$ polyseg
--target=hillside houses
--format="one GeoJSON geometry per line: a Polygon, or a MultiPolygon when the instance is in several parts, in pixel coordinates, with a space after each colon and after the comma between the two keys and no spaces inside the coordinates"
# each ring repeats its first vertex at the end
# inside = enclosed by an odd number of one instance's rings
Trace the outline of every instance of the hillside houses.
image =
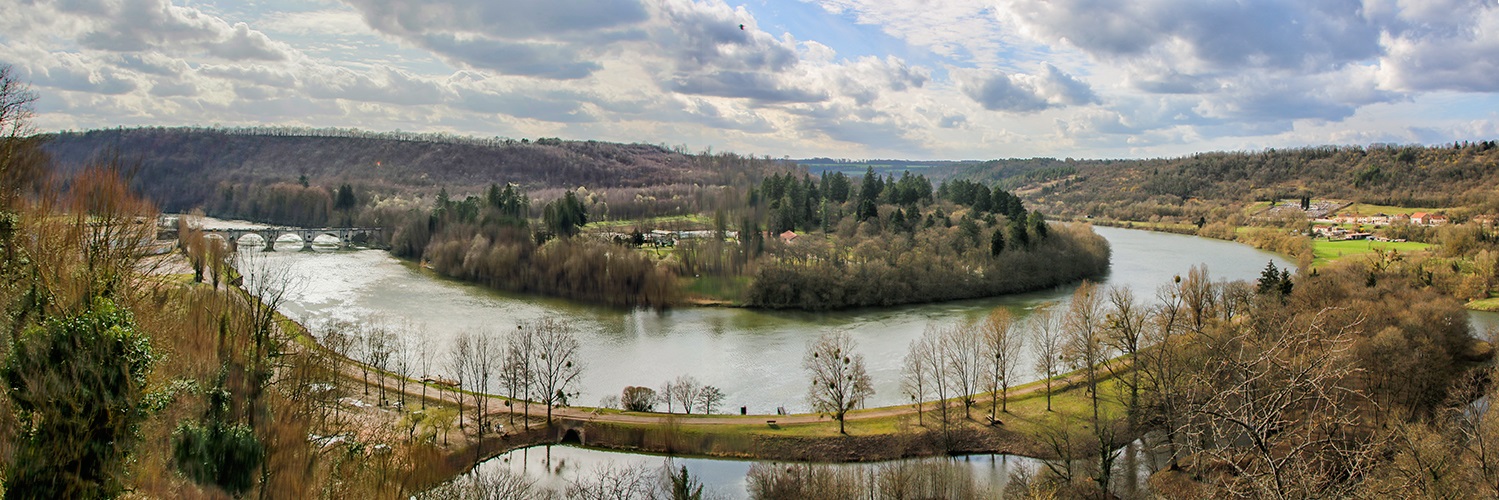
{"type": "Polygon", "coordinates": [[[1412,224],[1427,226],[1434,226],[1448,223],[1448,218],[1444,215],[1437,213],[1417,212],[1410,215],[1410,220],[1412,224]]]}

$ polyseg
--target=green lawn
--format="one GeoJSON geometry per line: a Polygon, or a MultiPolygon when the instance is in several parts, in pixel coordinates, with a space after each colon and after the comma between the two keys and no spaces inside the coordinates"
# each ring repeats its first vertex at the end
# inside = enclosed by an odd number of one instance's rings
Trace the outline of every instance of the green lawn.
{"type": "Polygon", "coordinates": [[[1392,249],[1401,252],[1424,251],[1431,245],[1425,243],[1411,242],[1378,242],[1371,240],[1358,240],[1330,241],[1316,238],[1312,243],[1315,258],[1313,264],[1315,266],[1324,264],[1340,258],[1372,253],[1377,249],[1388,250],[1392,249]]]}
{"type": "Polygon", "coordinates": [[[1391,215],[1402,214],[1411,214],[1417,212],[1435,212],[1441,210],[1436,208],[1413,208],[1366,204],[1359,203],[1352,206],[1344,211],[1364,215],[1372,215],[1376,213],[1383,213],[1391,215]]]}
{"type": "Polygon", "coordinates": [[[1486,299],[1475,300],[1467,303],[1465,307],[1473,310],[1493,312],[1499,312],[1499,297],[1492,297],[1492,296],[1486,299]]]}
{"type": "Polygon", "coordinates": [[[706,226],[712,224],[712,220],[709,216],[696,214],[686,215],[668,216],[649,218],[643,220],[631,219],[600,221],[589,222],[583,229],[588,230],[629,231],[642,224],[646,227],[662,228],[669,224],[682,224],[706,226]]]}
{"type": "Polygon", "coordinates": [[[683,290],[690,296],[696,296],[711,300],[721,301],[737,305],[743,298],[750,285],[750,278],[746,276],[719,277],[715,276],[703,276],[696,278],[686,278],[683,290]]]}

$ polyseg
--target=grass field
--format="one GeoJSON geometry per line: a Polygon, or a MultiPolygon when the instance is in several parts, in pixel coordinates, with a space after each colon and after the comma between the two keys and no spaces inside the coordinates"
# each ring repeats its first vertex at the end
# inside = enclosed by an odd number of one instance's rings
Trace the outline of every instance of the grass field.
{"type": "Polygon", "coordinates": [[[716,276],[703,276],[696,278],[684,278],[683,290],[690,297],[695,296],[710,300],[734,304],[740,303],[749,287],[751,279],[747,276],[720,277],[716,276]]]}
{"type": "Polygon", "coordinates": [[[1386,250],[1392,249],[1401,252],[1424,251],[1431,245],[1425,243],[1409,242],[1380,242],[1369,240],[1357,240],[1331,241],[1320,239],[1315,239],[1312,244],[1315,258],[1313,262],[1314,267],[1341,258],[1372,253],[1377,249],[1386,250]]]}
{"type": "Polygon", "coordinates": [[[1468,309],[1492,312],[1499,312],[1499,297],[1492,297],[1492,296],[1486,299],[1475,300],[1470,302],[1464,306],[1468,309]]]}
{"type": "Polygon", "coordinates": [[[1356,204],[1344,211],[1366,215],[1371,215],[1377,213],[1381,213],[1393,215],[1400,214],[1405,214],[1407,215],[1418,212],[1435,212],[1442,209],[1432,208],[1417,208],[1362,204],[1356,204]]]}
{"type": "Polygon", "coordinates": [[[638,224],[648,228],[663,228],[681,226],[696,226],[705,227],[712,224],[712,219],[705,215],[693,214],[687,215],[668,216],[642,219],[627,219],[590,222],[584,226],[584,230],[600,230],[623,231],[633,230],[638,224]]]}

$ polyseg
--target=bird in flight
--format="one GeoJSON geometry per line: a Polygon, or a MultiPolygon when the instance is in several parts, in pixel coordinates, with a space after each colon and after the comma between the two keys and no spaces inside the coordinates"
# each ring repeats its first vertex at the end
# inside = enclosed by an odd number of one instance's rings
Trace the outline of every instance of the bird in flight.
{"type": "Polygon", "coordinates": [[[746,30],[744,24],[740,24],[739,27],[741,30],[742,31],[746,30]]]}

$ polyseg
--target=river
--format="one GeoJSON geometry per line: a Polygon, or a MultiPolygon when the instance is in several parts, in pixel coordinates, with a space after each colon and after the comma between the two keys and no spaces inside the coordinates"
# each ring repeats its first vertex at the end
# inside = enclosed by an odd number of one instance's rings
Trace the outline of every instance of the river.
{"type": "MultiPolygon", "coordinates": [[[[566,317],[576,325],[583,344],[582,357],[585,366],[575,403],[590,406],[630,385],[656,387],[678,376],[689,375],[726,393],[725,408],[768,414],[781,407],[790,412],[808,412],[801,363],[806,346],[823,331],[845,328],[853,335],[877,389],[868,406],[887,406],[906,402],[899,390],[901,361],[911,343],[930,324],[947,325],[981,316],[994,307],[1007,307],[1020,316],[1040,304],[1067,299],[1076,286],[987,299],[888,308],[816,313],[753,310],[736,308],[678,308],[662,312],[582,305],[562,300],[500,292],[440,277],[380,251],[301,252],[281,251],[262,255],[273,265],[288,265],[295,282],[282,311],[315,331],[329,319],[382,321],[410,327],[401,330],[417,349],[426,349],[435,359],[431,375],[444,376],[447,347],[461,331],[507,333],[520,323],[547,316],[566,317]]],[[[1131,286],[1142,301],[1151,301],[1155,290],[1196,263],[1206,265],[1214,279],[1255,279],[1269,260],[1282,267],[1292,265],[1280,256],[1235,243],[1191,236],[1116,228],[1096,227],[1112,246],[1111,273],[1100,281],[1110,286],[1131,286]]],[[[1037,380],[1027,361],[1022,363],[1022,381],[1037,380]]],[[[297,249],[297,243],[278,245],[283,249],[297,249]]]]}

